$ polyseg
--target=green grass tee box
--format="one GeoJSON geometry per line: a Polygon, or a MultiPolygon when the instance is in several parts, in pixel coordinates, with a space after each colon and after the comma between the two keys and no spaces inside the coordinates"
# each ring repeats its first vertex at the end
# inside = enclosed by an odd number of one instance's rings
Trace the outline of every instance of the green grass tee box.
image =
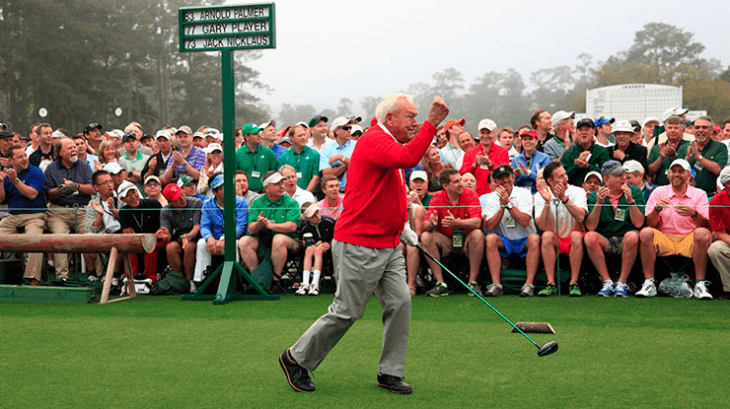
{"type": "Polygon", "coordinates": [[[91,304],[72,306],[0,303],[0,408],[131,408],[152,407],[175,408],[244,408],[537,407],[714,407],[725,403],[730,372],[727,368],[727,344],[730,337],[730,302],[677,299],[614,299],[554,297],[547,299],[506,296],[489,300],[510,321],[550,321],[557,334],[529,334],[539,344],[556,339],[560,351],[547,357],[537,357],[537,349],[477,299],[461,295],[432,299],[421,296],[414,298],[410,340],[405,375],[415,394],[400,397],[376,386],[376,375],[382,342],[382,311],[375,297],[370,301],[364,317],[357,322],[312,375],[317,391],[310,394],[295,393],[288,385],[276,359],[328,308],[333,295],[314,297],[283,296],[280,301],[247,301],[215,306],[208,302],[181,302],[179,297],[143,297],[107,305],[91,304]]]}

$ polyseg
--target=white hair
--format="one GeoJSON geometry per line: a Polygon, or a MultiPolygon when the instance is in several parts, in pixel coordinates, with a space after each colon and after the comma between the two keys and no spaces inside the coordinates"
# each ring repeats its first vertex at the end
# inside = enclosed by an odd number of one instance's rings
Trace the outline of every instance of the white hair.
{"type": "Polygon", "coordinates": [[[414,104],[411,96],[403,93],[396,93],[387,96],[377,107],[375,111],[375,115],[379,123],[384,123],[387,113],[396,114],[397,105],[398,101],[403,97],[409,104],[414,104]]]}

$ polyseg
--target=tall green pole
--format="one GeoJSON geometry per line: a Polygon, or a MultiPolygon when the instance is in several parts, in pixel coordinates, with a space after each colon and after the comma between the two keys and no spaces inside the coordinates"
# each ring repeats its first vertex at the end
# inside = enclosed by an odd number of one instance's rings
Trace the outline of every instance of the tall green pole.
{"type": "Polygon", "coordinates": [[[234,132],[235,124],[235,92],[233,50],[223,50],[221,54],[222,98],[222,121],[224,161],[224,206],[225,262],[235,262],[236,246],[236,195],[234,177],[236,168],[234,132]]]}

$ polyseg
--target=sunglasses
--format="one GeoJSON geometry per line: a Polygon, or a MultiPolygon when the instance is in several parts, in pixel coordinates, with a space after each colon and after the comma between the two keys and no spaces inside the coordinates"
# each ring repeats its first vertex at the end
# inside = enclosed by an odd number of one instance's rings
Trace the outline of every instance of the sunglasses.
{"type": "Polygon", "coordinates": [[[342,126],[344,127],[340,127],[340,129],[347,131],[351,130],[351,127],[349,126],[342,126]]]}

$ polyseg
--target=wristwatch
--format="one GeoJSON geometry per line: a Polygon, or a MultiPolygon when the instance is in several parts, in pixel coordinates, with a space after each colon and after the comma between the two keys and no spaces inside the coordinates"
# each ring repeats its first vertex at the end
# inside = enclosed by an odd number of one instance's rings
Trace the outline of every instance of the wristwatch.
{"type": "Polygon", "coordinates": [[[510,210],[514,207],[514,205],[510,200],[506,206],[507,209],[510,210]]]}
{"type": "Polygon", "coordinates": [[[12,183],[15,185],[19,184],[21,181],[20,179],[16,177],[13,181],[12,183]]]}

